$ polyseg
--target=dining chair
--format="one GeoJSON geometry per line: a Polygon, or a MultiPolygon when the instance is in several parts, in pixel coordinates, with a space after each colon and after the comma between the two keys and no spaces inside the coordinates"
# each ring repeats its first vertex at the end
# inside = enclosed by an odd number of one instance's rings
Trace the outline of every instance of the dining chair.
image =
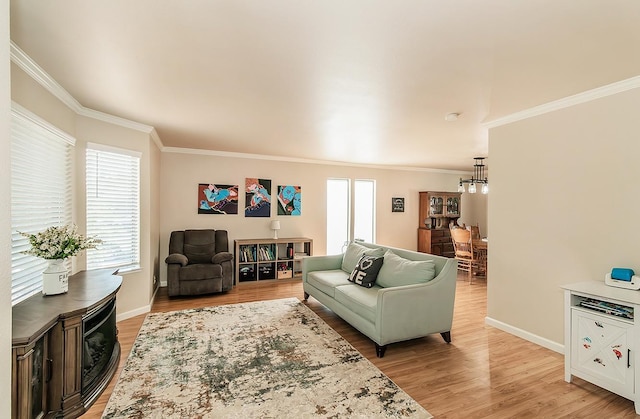
{"type": "Polygon", "coordinates": [[[473,269],[477,266],[477,262],[473,248],[473,243],[471,237],[471,231],[464,228],[454,228],[456,227],[450,229],[451,236],[454,248],[455,258],[458,262],[458,270],[465,271],[468,273],[469,281],[471,284],[473,273],[473,269]]]}
{"type": "Polygon", "coordinates": [[[477,262],[476,267],[477,269],[475,274],[486,277],[487,273],[487,248],[486,243],[482,243],[482,238],[480,234],[479,225],[472,225],[467,227],[471,233],[471,237],[474,255],[474,258],[477,262]]]}
{"type": "Polygon", "coordinates": [[[469,227],[471,232],[471,236],[472,240],[477,240],[481,239],[481,237],[478,224],[474,226],[472,225],[470,226],[469,227]]]}

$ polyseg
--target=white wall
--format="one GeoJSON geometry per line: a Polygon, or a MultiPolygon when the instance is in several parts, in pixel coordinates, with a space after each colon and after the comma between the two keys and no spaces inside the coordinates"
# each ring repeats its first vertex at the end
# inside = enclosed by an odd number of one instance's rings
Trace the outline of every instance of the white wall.
{"type": "MultiPolygon", "coordinates": [[[[86,225],[85,159],[86,145],[90,142],[102,144],[123,149],[141,152],[140,170],[140,270],[132,272],[122,272],[123,282],[121,288],[117,295],[117,310],[119,319],[149,311],[152,295],[153,274],[156,269],[154,263],[157,259],[157,237],[152,239],[152,233],[158,231],[158,226],[151,225],[154,221],[157,225],[158,218],[153,216],[159,209],[152,209],[152,192],[156,189],[152,184],[158,182],[157,178],[153,179],[151,175],[155,157],[158,151],[151,152],[155,145],[147,133],[115,125],[91,118],[78,116],[76,124],[76,159],[77,192],[74,206],[77,211],[76,222],[82,226],[86,225]]],[[[157,168],[152,171],[157,174],[157,168]]],[[[84,265],[79,265],[82,270],[84,265]]]]}
{"type": "Polygon", "coordinates": [[[13,100],[66,133],[75,136],[75,132],[76,114],[60,100],[51,94],[43,87],[35,81],[13,62],[11,65],[11,95],[13,100]]]}
{"type": "MultiPolygon", "coordinates": [[[[272,179],[272,194],[279,185],[300,185],[302,189],[302,216],[277,216],[281,223],[280,237],[308,237],[314,239],[314,254],[325,254],[326,248],[326,180],[330,177],[372,179],[376,180],[377,196],[377,242],[392,246],[416,250],[417,244],[419,190],[456,191],[459,174],[446,174],[421,171],[392,170],[334,165],[300,163],[266,160],[224,157],[202,154],[190,154],[163,152],[161,163],[161,280],[166,283],[166,266],[164,260],[168,252],[169,234],[174,230],[205,228],[227,229],[231,247],[234,239],[273,237],[268,218],[244,218],[244,184],[246,176],[272,179]],[[197,213],[197,188],[199,183],[240,185],[240,206],[238,215],[213,215],[197,213]],[[405,213],[391,213],[391,197],[405,197],[405,213]]],[[[271,218],[276,218],[277,211],[274,206],[271,218]]]]}
{"type": "MultiPolygon", "coordinates": [[[[0,100],[0,158],[0,196],[4,197],[0,202],[0,263],[0,332],[0,352],[2,361],[0,367],[0,394],[11,395],[11,332],[12,328],[11,313],[11,250],[10,195],[11,175],[10,166],[10,114],[10,72],[9,49],[9,1],[0,0],[0,9],[4,10],[0,15],[0,84],[0,90],[2,94],[0,100]]],[[[2,397],[0,404],[0,412],[11,412],[11,397],[2,397]]]]}
{"type": "Polygon", "coordinates": [[[480,232],[483,237],[488,236],[488,217],[487,213],[488,203],[491,193],[487,194],[478,193],[472,194],[466,192],[461,195],[461,216],[458,222],[461,226],[463,222],[467,225],[475,225],[479,226],[480,232]]]}
{"type": "Polygon", "coordinates": [[[150,241],[149,246],[150,264],[152,277],[149,283],[151,299],[160,285],[160,226],[161,200],[160,175],[161,167],[161,152],[154,142],[150,140],[149,167],[150,167],[149,180],[149,195],[150,241]]]}
{"type": "Polygon", "coordinates": [[[640,247],[638,223],[640,165],[638,159],[640,152],[638,109],[640,105],[640,89],[635,89],[524,120],[490,130],[491,188],[488,213],[490,245],[489,257],[488,318],[558,344],[560,348],[563,343],[563,295],[560,285],[580,281],[603,281],[604,275],[614,267],[629,267],[640,273],[640,247]]]}

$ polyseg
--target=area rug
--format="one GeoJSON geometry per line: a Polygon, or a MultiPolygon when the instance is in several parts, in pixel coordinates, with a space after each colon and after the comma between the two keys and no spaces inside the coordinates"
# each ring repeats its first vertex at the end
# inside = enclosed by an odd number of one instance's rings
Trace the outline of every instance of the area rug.
{"type": "Polygon", "coordinates": [[[103,418],[297,418],[314,417],[335,418],[346,417],[379,418],[429,418],[433,417],[298,299],[289,298],[276,300],[149,314],[144,322],[103,414],[103,418]]]}

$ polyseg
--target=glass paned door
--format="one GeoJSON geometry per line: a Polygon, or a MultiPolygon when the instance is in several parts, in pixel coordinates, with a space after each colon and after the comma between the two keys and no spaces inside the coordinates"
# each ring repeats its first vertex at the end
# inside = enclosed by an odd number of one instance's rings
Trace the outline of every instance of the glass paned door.
{"type": "Polygon", "coordinates": [[[328,255],[341,253],[345,243],[349,240],[350,199],[350,179],[327,179],[327,197],[326,201],[327,205],[327,237],[326,252],[328,255]]]}

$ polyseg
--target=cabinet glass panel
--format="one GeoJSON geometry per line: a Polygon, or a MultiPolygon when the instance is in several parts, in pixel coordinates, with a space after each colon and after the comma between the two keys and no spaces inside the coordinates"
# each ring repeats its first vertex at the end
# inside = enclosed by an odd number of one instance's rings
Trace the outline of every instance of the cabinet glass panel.
{"type": "Polygon", "coordinates": [[[430,215],[434,216],[443,215],[444,215],[443,208],[443,198],[438,196],[433,196],[430,200],[430,215]]]}
{"type": "Polygon", "coordinates": [[[459,214],[459,198],[457,197],[448,197],[447,200],[447,215],[452,216],[458,216],[459,214]]]}

